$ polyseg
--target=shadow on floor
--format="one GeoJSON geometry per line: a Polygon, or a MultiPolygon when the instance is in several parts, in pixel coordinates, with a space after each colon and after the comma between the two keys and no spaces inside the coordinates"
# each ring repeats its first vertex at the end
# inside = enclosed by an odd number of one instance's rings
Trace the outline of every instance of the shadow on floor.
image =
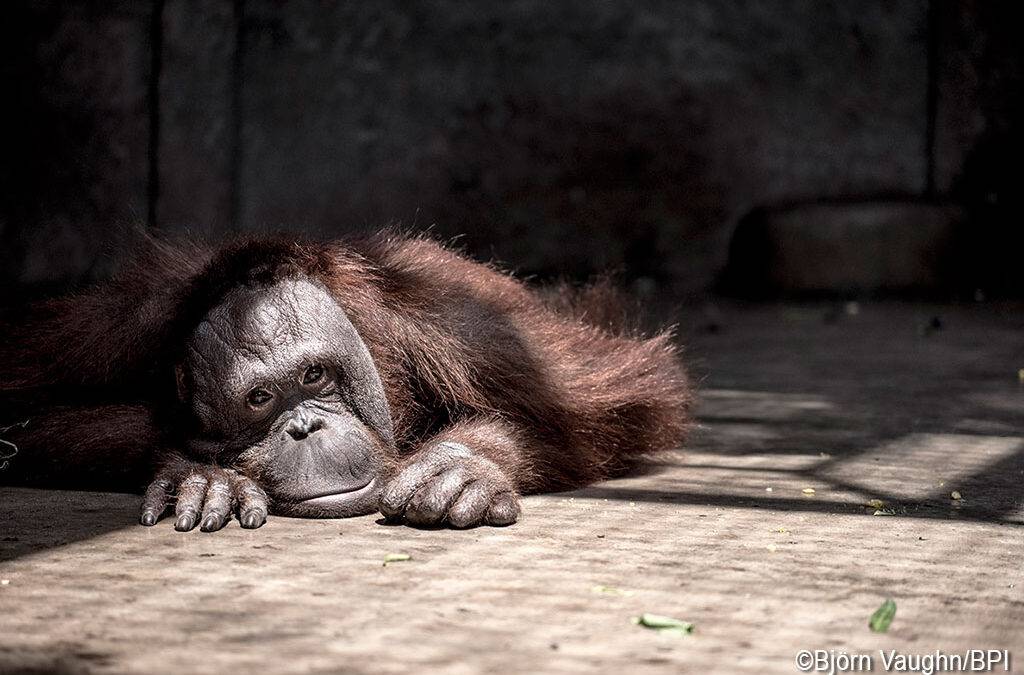
{"type": "Polygon", "coordinates": [[[78,644],[59,643],[37,648],[0,646],[0,672],[11,675],[82,675],[110,666],[113,659],[107,655],[96,652],[78,644]]]}
{"type": "Polygon", "coordinates": [[[109,532],[137,525],[140,497],[136,495],[112,493],[80,492],[24,488],[0,488],[0,522],[2,526],[0,537],[0,562],[102,535],[109,532]]]}
{"type": "MultiPolygon", "coordinates": [[[[620,487],[611,482],[563,494],[578,499],[608,499],[612,500],[730,508],[757,509],[768,511],[821,513],[862,515],[873,518],[872,512],[863,505],[844,501],[815,499],[791,499],[776,497],[758,498],[733,495],[716,495],[703,492],[694,492],[642,488],[620,487]]],[[[949,506],[948,501],[914,500],[902,500],[890,496],[885,502],[897,505],[898,512],[891,517],[923,518],[937,520],[989,522],[1024,527],[1024,521],[1006,519],[1004,509],[972,504],[970,508],[949,506]]]]}

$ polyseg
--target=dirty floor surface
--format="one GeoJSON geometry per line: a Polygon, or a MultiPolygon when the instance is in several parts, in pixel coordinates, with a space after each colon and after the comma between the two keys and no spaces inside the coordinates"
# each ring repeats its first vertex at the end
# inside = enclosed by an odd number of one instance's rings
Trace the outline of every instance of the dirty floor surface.
{"type": "Polygon", "coordinates": [[[664,457],[641,475],[566,494],[528,498],[521,524],[505,529],[426,531],[382,525],[375,516],[334,522],[273,518],[259,531],[243,531],[234,523],[218,534],[176,533],[169,520],[147,529],[135,525],[137,496],[0,488],[0,671],[136,673],[327,672],[793,672],[800,649],[869,654],[881,671],[880,649],[915,654],[1007,648],[1024,669],[1024,381],[1024,315],[1019,308],[864,305],[847,307],[789,306],[683,312],[682,321],[693,369],[702,381],[701,428],[687,451],[664,457]],[[630,618],[647,611],[695,623],[693,634],[678,638],[631,624],[630,618]],[[871,633],[867,618],[888,597],[898,605],[887,634],[871,633]],[[411,561],[382,564],[391,553],[410,554],[411,561]]]}

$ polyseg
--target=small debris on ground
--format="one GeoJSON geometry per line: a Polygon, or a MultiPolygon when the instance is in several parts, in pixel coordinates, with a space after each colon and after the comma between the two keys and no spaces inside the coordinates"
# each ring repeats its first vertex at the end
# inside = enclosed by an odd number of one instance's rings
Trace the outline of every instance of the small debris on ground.
{"type": "Polygon", "coordinates": [[[0,579],[0,586],[7,586],[11,583],[9,579],[0,579]]]}
{"type": "Polygon", "coordinates": [[[412,558],[411,554],[399,553],[390,553],[385,555],[383,563],[384,567],[389,563],[402,562],[411,560],[412,558]]]}
{"type": "Polygon", "coordinates": [[[960,492],[958,491],[952,491],[950,497],[951,495],[951,499],[956,500],[962,500],[962,496],[960,492]]]}
{"type": "Polygon", "coordinates": [[[604,585],[596,585],[591,588],[592,593],[626,597],[632,596],[634,593],[628,590],[620,589],[616,587],[604,585]]]}
{"type": "Polygon", "coordinates": [[[816,492],[814,488],[810,487],[807,487],[802,489],[802,493],[806,495],[812,495],[816,494],[816,492]]]}
{"type": "Polygon", "coordinates": [[[882,604],[871,616],[869,620],[869,628],[874,632],[882,633],[887,632],[894,617],[896,612],[896,603],[891,599],[886,599],[882,604]]]}
{"type": "Polygon", "coordinates": [[[878,509],[883,509],[885,506],[885,501],[878,499],[871,499],[866,502],[867,506],[877,510],[878,509]]]}
{"type": "Polygon", "coordinates": [[[635,616],[630,619],[633,624],[657,631],[658,633],[680,637],[693,633],[695,628],[695,624],[670,617],[655,614],[645,613],[639,616],[635,616]]]}

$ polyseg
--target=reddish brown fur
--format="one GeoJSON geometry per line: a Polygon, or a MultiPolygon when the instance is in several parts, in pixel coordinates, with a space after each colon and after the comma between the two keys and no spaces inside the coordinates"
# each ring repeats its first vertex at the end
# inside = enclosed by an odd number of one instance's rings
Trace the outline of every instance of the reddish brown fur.
{"type": "Polygon", "coordinates": [[[86,292],[39,306],[6,327],[12,337],[0,351],[0,395],[21,406],[31,421],[17,439],[23,453],[21,474],[42,482],[59,482],[62,465],[86,476],[75,457],[110,466],[110,450],[127,453],[124,431],[151,451],[165,443],[152,418],[173,402],[173,370],[185,334],[233,285],[305,273],[323,282],[346,312],[369,349],[382,378],[392,411],[398,455],[411,455],[433,438],[460,442],[500,464],[523,493],[579,486],[624,471],[642,455],[678,447],[688,427],[691,389],[669,334],[645,338],[622,328],[621,315],[605,286],[576,294],[564,291],[546,299],[505,273],[469,260],[426,239],[382,236],[354,243],[308,244],[278,240],[243,241],[214,252],[155,243],[116,280],[86,292]]]}

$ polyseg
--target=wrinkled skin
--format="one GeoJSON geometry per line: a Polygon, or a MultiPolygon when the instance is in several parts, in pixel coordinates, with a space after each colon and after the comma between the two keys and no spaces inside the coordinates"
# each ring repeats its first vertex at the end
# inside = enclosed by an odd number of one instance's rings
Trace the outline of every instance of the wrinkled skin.
{"type": "Polygon", "coordinates": [[[175,529],[217,531],[236,513],[243,528],[260,528],[268,514],[305,517],[344,517],[367,514],[380,509],[387,518],[421,526],[448,524],[457,527],[510,524],[517,519],[520,504],[513,485],[498,466],[457,442],[433,442],[398,467],[388,402],[369,352],[339,306],[321,286],[308,280],[287,280],[270,287],[236,289],[199,325],[188,344],[186,359],[178,369],[178,395],[198,424],[182,453],[167,454],[143,501],[141,524],[154,525],[171,502],[175,502],[175,529]]]}

